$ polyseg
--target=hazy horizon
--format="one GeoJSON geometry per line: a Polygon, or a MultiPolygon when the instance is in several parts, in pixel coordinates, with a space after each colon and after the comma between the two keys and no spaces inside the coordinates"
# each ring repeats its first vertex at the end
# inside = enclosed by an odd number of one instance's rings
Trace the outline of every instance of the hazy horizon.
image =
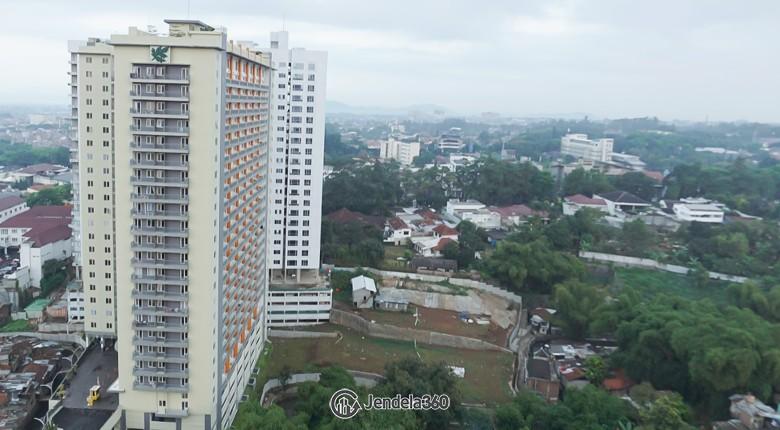
{"type": "MultiPolygon", "coordinates": [[[[780,81],[775,76],[780,67],[780,56],[775,55],[780,36],[780,1],[762,0],[746,4],[724,1],[702,3],[661,1],[650,3],[606,1],[497,1],[478,6],[462,0],[413,2],[302,1],[270,1],[260,5],[246,0],[216,3],[190,0],[189,16],[216,26],[225,26],[232,40],[252,40],[267,47],[269,32],[284,28],[290,31],[290,45],[329,51],[328,100],[348,105],[393,108],[424,104],[438,105],[460,115],[491,111],[507,116],[583,113],[602,118],[655,116],[667,120],[780,122],[777,98],[780,93],[780,81]]],[[[153,25],[165,32],[162,19],[187,17],[187,1],[162,2],[36,1],[5,0],[7,21],[0,31],[0,41],[6,49],[6,67],[0,70],[0,105],[67,105],[67,41],[127,32],[127,27],[153,25]]]]}

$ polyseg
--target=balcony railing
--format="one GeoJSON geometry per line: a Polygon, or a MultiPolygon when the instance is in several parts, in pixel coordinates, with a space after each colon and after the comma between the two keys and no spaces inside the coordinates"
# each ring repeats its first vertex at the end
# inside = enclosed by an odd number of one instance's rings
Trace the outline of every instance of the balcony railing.
{"type": "Polygon", "coordinates": [[[131,131],[141,133],[157,133],[180,134],[185,134],[189,133],[189,127],[185,127],[173,126],[174,127],[166,126],[160,127],[156,126],[136,125],[131,125],[131,131]]]}

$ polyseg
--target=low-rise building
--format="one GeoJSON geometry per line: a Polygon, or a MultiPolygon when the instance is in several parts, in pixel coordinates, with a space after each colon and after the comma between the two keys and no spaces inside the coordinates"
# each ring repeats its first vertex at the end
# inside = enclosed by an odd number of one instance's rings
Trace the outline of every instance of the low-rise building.
{"type": "Polygon", "coordinates": [[[723,223],[725,214],[723,206],[715,202],[705,199],[692,198],[690,199],[682,199],[678,202],[671,203],[673,213],[679,221],[688,222],[717,223],[716,224],[723,223]]]}
{"type": "Polygon", "coordinates": [[[384,242],[399,245],[408,242],[412,234],[412,230],[410,226],[399,217],[395,216],[396,217],[389,218],[385,227],[384,234],[384,242]]]}
{"type": "Polygon", "coordinates": [[[369,309],[374,307],[374,297],[377,295],[378,291],[374,280],[368,277],[362,275],[351,279],[353,303],[355,307],[360,309],[365,308],[369,309]]]}
{"type": "Polygon", "coordinates": [[[500,207],[493,206],[488,209],[492,212],[497,213],[500,218],[500,225],[506,228],[509,228],[526,223],[531,217],[536,217],[545,222],[549,221],[549,215],[547,212],[534,210],[527,206],[522,204],[517,204],[513,205],[500,207]]]}
{"type": "Polygon", "coordinates": [[[652,205],[643,199],[629,192],[623,191],[614,191],[600,194],[594,194],[593,198],[603,200],[606,204],[608,213],[612,216],[618,216],[625,213],[635,213],[652,205]]]}
{"type": "Polygon", "coordinates": [[[539,394],[547,401],[553,403],[558,401],[560,393],[560,382],[555,367],[555,362],[551,356],[546,352],[543,347],[535,352],[528,360],[524,383],[528,389],[539,394]]]}
{"type": "Polygon", "coordinates": [[[0,199],[0,223],[1,223],[10,218],[28,210],[29,209],[27,205],[25,200],[18,196],[7,196],[0,199]]]}
{"type": "Polygon", "coordinates": [[[270,327],[296,326],[320,324],[329,322],[332,305],[332,289],[325,287],[318,287],[294,289],[289,287],[277,289],[272,287],[268,294],[268,309],[267,322],[270,327]]]}
{"type": "Polygon", "coordinates": [[[588,208],[604,212],[608,211],[607,203],[602,198],[592,198],[580,194],[573,195],[564,197],[562,211],[564,215],[573,215],[581,209],[588,208]]]}
{"type": "Polygon", "coordinates": [[[67,304],[67,317],[69,322],[82,322],[85,317],[85,297],[82,285],[79,281],[74,281],[69,283],[66,289],[65,299],[67,304]]]}

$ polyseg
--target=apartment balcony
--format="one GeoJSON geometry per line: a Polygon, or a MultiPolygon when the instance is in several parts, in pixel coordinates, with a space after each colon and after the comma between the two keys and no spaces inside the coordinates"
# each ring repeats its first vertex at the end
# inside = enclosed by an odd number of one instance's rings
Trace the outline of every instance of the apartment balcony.
{"type": "Polygon", "coordinates": [[[133,361],[151,361],[167,363],[179,364],[188,363],[188,357],[184,355],[178,354],[173,354],[161,352],[162,353],[151,352],[137,353],[137,352],[133,354],[133,361]]]}
{"type": "Polygon", "coordinates": [[[189,111],[184,111],[180,109],[165,109],[161,110],[153,109],[140,109],[130,108],[131,117],[136,118],[144,118],[167,119],[185,119],[189,118],[189,111]]]}
{"type": "Polygon", "coordinates": [[[172,324],[155,322],[151,321],[149,322],[133,321],[132,327],[137,330],[146,330],[162,332],[177,333],[186,333],[188,330],[188,326],[185,324],[172,324]]]}
{"type": "Polygon", "coordinates": [[[134,218],[165,220],[186,221],[188,220],[188,213],[177,210],[138,210],[134,209],[130,211],[134,218]]]}
{"type": "Polygon", "coordinates": [[[188,263],[177,260],[154,259],[142,258],[133,258],[131,261],[135,267],[147,268],[162,269],[167,269],[184,270],[188,269],[188,263]]]}
{"type": "MultiPolygon", "coordinates": [[[[131,294],[134,299],[164,300],[177,301],[186,301],[188,295],[185,293],[175,292],[143,290],[134,289],[131,294]]],[[[153,284],[163,282],[167,284],[178,285],[187,285],[187,280],[179,277],[172,277],[149,275],[132,275],[132,279],[134,283],[145,284],[153,284]]]]}
{"type": "Polygon", "coordinates": [[[188,252],[188,247],[180,244],[165,244],[145,243],[131,242],[131,250],[141,252],[155,252],[174,253],[183,254],[188,252]]]}
{"type": "Polygon", "coordinates": [[[165,409],[162,413],[158,411],[154,414],[159,417],[172,418],[183,418],[189,416],[188,409],[175,410],[177,409],[165,409]]]}
{"type": "Polygon", "coordinates": [[[161,144],[149,143],[151,144],[131,142],[130,146],[132,150],[137,151],[149,152],[158,153],[176,153],[185,154],[189,152],[189,145],[175,144],[161,144]]]}
{"type": "Polygon", "coordinates": [[[138,100],[162,101],[185,102],[189,100],[189,95],[183,95],[179,92],[169,92],[161,93],[141,91],[135,91],[131,90],[129,93],[131,99],[138,100]]]}
{"type": "Polygon", "coordinates": [[[145,194],[131,193],[131,201],[140,203],[145,202],[161,203],[180,204],[188,204],[189,200],[188,196],[183,196],[179,194],[145,194]]]}
{"type": "Polygon", "coordinates": [[[139,346],[160,346],[174,348],[188,348],[188,339],[173,338],[169,338],[161,336],[136,336],[133,337],[133,345],[139,346]]]}
{"type": "Polygon", "coordinates": [[[167,227],[142,227],[132,226],[130,231],[136,234],[143,234],[152,236],[163,237],[175,237],[184,238],[188,236],[187,230],[179,228],[167,227]]]}
{"type": "Polygon", "coordinates": [[[187,308],[174,307],[156,306],[140,306],[134,305],[132,308],[134,315],[168,316],[181,317],[187,316],[188,312],[187,308]]]}
{"type": "Polygon", "coordinates": [[[134,381],[133,386],[134,390],[145,391],[160,391],[182,393],[189,393],[189,384],[162,383],[146,383],[142,384],[134,381]]]}
{"type": "Polygon", "coordinates": [[[130,179],[132,185],[147,185],[166,186],[183,187],[187,187],[188,183],[188,179],[183,178],[174,176],[162,177],[136,176],[131,176],[130,179]]]}
{"type": "Polygon", "coordinates": [[[180,136],[187,136],[189,132],[189,127],[169,126],[162,127],[141,125],[131,125],[130,128],[134,134],[153,135],[180,136]]]}
{"type": "Polygon", "coordinates": [[[178,170],[183,171],[187,170],[189,166],[189,162],[179,161],[163,161],[140,159],[142,160],[132,159],[130,162],[131,166],[139,168],[151,168],[163,170],[178,170]]]}
{"type": "Polygon", "coordinates": [[[180,73],[174,74],[167,73],[162,75],[152,74],[148,74],[142,72],[138,73],[130,73],[130,80],[134,83],[145,83],[182,85],[186,85],[190,83],[188,76],[182,76],[180,73]]]}

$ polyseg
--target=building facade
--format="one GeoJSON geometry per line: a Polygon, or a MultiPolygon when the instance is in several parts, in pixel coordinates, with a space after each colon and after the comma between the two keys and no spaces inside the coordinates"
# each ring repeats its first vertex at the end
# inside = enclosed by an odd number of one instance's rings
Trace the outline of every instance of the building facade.
{"type": "Polygon", "coordinates": [[[569,155],[579,159],[591,161],[608,162],[612,161],[613,143],[613,139],[605,138],[592,140],[585,134],[567,134],[561,138],[561,153],[565,155],[569,155]]]}
{"type": "Polygon", "coordinates": [[[325,106],[327,66],[327,52],[289,47],[287,31],[271,32],[271,44],[270,51],[275,73],[272,94],[270,198],[269,207],[269,265],[272,285],[278,282],[310,283],[317,278],[320,261],[320,235],[324,150],[325,106]]]}
{"type": "Polygon", "coordinates": [[[327,53],[299,48],[290,48],[288,32],[271,32],[270,50],[274,76],[272,91],[268,221],[269,229],[268,263],[270,284],[268,322],[270,326],[291,326],[328,322],[332,294],[329,288],[323,286],[319,277],[322,192],[323,179],[327,53]]]}
{"type": "Polygon", "coordinates": [[[411,165],[415,158],[420,155],[420,143],[416,141],[408,142],[399,141],[391,138],[391,139],[381,142],[380,151],[380,159],[386,160],[390,159],[398,161],[401,165],[411,165]]]}
{"type": "Polygon", "coordinates": [[[113,146],[108,159],[96,155],[90,160],[86,136],[79,136],[80,238],[87,330],[90,324],[89,252],[102,246],[102,235],[91,236],[83,223],[91,221],[90,181],[110,180],[113,220],[111,233],[115,284],[114,295],[119,378],[113,385],[119,393],[120,429],[229,429],[242,394],[265,341],[266,253],[266,223],[270,85],[271,77],[267,55],[228,40],[226,33],[196,20],[168,20],[167,36],[131,28],[127,34],[113,35],[107,42],[93,41],[107,53],[93,56],[88,49],[79,51],[79,78],[97,64],[110,65],[114,93],[106,109],[103,103],[79,104],[78,123],[112,111],[113,146]],[[95,160],[95,167],[89,171],[85,162],[95,160]]]}

